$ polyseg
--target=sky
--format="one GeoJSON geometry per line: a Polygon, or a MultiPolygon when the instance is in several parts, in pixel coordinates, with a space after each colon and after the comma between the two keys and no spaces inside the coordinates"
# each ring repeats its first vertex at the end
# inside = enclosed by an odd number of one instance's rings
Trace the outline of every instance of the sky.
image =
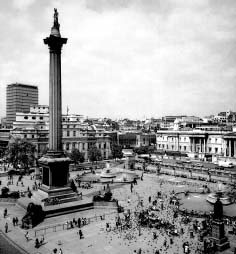
{"type": "Polygon", "coordinates": [[[80,114],[91,117],[102,117],[139,119],[169,115],[189,115],[204,116],[228,110],[236,111],[236,0],[98,0],[10,0],[6,1],[0,0],[0,21],[1,25],[0,56],[0,116],[5,116],[6,100],[6,85],[14,82],[37,85],[39,89],[39,104],[49,105],[49,54],[47,46],[43,44],[43,39],[49,36],[53,21],[53,9],[57,8],[59,15],[60,30],[62,37],[68,38],[68,43],[62,47],[62,106],[65,114],[67,105],[71,114],[80,114]]]}

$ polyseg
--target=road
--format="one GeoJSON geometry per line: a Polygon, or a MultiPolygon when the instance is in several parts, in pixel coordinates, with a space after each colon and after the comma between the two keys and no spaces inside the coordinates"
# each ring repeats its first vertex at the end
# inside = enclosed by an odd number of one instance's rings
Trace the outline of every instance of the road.
{"type": "MultiPolygon", "coordinates": [[[[204,166],[202,167],[213,169],[214,169],[220,166],[218,166],[214,164],[209,162],[195,161],[191,161],[191,163],[184,163],[182,164],[189,165],[193,165],[200,164],[204,166]]],[[[163,159],[163,163],[166,163],[175,164],[181,160],[172,159],[168,158],[169,159],[163,159]]],[[[225,168],[227,167],[223,168],[228,171],[236,172],[236,166],[232,167],[234,168],[225,168]]]]}
{"type": "Polygon", "coordinates": [[[11,241],[4,237],[2,233],[1,232],[0,230],[0,253],[3,254],[28,254],[25,251],[21,250],[22,249],[11,242],[11,241]]]}

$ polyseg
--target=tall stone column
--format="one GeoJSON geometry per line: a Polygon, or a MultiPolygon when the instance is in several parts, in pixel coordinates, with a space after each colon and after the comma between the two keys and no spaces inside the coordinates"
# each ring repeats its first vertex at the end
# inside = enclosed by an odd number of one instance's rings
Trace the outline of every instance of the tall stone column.
{"type": "Polygon", "coordinates": [[[54,20],[54,26],[52,27],[50,36],[44,39],[44,43],[49,46],[50,58],[49,86],[49,150],[54,151],[62,151],[62,123],[61,118],[62,114],[61,83],[61,51],[63,44],[67,44],[67,38],[62,38],[59,31],[59,22],[54,20]]]}
{"type": "Polygon", "coordinates": [[[63,188],[68,185],[68,175],[70,159],[66,157],[63,151],[62,146],[62,123],[61,119],[62,115],[62,107],[61,84],[61,51],[63,44],[67,44],[67,38],[62,38],[60,34],[60,25],[58,22],[58,13],[56,9],[54,9],[54,21],[53,26],[51,30],[50,36],[44,39],[44,44],[48,45],[49,49],[50,58],[49,71],[49,150],[46,155],[39,159],[39,163],[43,170],[42,184],[42,188],[47,189],[63,188]]]}
{"type": "Polygon", "coordinates": [[[227,157],[227,138],[225,141],[224,153],[224,157],[227,157]]]}
{"type": "Polygon", "coordinates": [[[195,151],[195,140],[193,136],[193,151],[195,154],[196,149],[195,151]]]}
{"type": "Polygon", "coordinates": [[[229,156],[227,157],[231,157],[232,155],[232,151],[231,146],[232,144],[230,143],[232,143],[230,139],[229,140],[229,156]]]}
{"type": "Polygon", "coordinates": [[[189,139],[190,143],[189,147],[190,145],[190,152],[192,152],[192,141],[191,136],[189,139]]]}

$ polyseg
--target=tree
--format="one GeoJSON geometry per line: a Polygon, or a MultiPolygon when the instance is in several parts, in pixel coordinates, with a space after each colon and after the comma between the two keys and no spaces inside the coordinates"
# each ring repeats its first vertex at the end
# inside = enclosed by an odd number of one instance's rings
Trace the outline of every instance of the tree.
{"type": "Polygon", "coordinates": [[[106,122],[109,126],[110,125],[113,130],[119,130],[119,124],[115,121],[110,120],[112,119],[107,119],[106,122]]]}
{"type": "Polygon", "coordinates": [[[9,143],[7,153],[8,161],[13,164],[14,168],[18,169],[18,165],[19,165],[27,171],[29,168],[29,167],[34,165],[36,159],[35,158],[36,148],[34,144],[27,141],[23,139],[15,139],[14,142],[9,143]]]}
{"type": "Polygon", "coordinates": [[[119,125],[116,121],[112,121],[111,125],[113,130],[119,130],[120,126],[119,125]]]}
{"type": "Polygon", "coordinates": [[[4,154],[4,149],[2,148],[0,148],[0,158],[2,158],[4,154]]]}
{"type": "Polygon", "coordinates": [[[91,146],[88,151],[88,157],[91,162],[97,161],[102,159],[101,151],[94,145],[95,146],[91,146]]]}
{"type": "Polygon", "coordinates": [[[116,144],[112,144],[111,149],[112,154],[113,158],[118,159],[116,158],[121,159],[123,157],[122,146],[115,143],[116,144]]]}
{"type": "Polygon", "coordinates": [[[78,162],[83,163],[84,161],[84,154],[82,153],[77,149],[73,149],[71,153],[69,155],[71,160],[73,160],[75,164],[78,164],[78,162]]]}
{"type": "Polygon", "coordinates": [[[134,148],[134,152],[138,154],[147,154],[148,152],[148,147],[146,146],[140,146],[142,147],[138,147],[134,148]]]}
{"type": "Polygon", "coordinates": [[[140,146],[142,147],[138,147],[134,148],[134,152],[138,154],[149,154],[154,152],[155,151],[155,147],[151,146],[140,146]]]}

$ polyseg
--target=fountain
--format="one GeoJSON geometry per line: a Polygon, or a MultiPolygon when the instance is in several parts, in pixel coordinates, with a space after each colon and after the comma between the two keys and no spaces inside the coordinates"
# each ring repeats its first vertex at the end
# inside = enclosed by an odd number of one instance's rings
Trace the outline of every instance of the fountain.
{"type": "Polygon", "coordinates": [[[224,185],[223,184],[219,182],[218,184],[218,188],[216,192],[212,193],[209,194],[206,199],[209,203],[214,204],[217,200],[219,198],[223,205],[230,205],[232,202],[231,198],[226,194],[224,185]]]}
{"type": "Polygon", "coordinates": [[[104,183],[108,182],[119,183],[130,183],[139,178],[139,175],[133,171],[128,170],[120,167],[118,166],[112,166],[108,163],[107,163],[105,168],[104,168],[101,170],[97,170],[92,173],[87,173],[83,175],[80,179],[82,180],[80,181],[90,181],[104,183]]]}
{"type": "Polygon", "coordinates": [[[127,169],[125,169],[117,167],[110,167],[110,166],[108,163],[105,168],[100,173],[96,174],[102,179],[113,179],[114,182],[133,182],[134,179],[138,177],[136,173],[127,169]]]}
{"type": "Polygon", "coordinates": [[[111,168],[109,163],[106,163],[106,167],[101,171],[100,176],[102,178],[115,178],[116,176],[116,174],[117,172],[113,170],[115,169],[111,168]]]}

